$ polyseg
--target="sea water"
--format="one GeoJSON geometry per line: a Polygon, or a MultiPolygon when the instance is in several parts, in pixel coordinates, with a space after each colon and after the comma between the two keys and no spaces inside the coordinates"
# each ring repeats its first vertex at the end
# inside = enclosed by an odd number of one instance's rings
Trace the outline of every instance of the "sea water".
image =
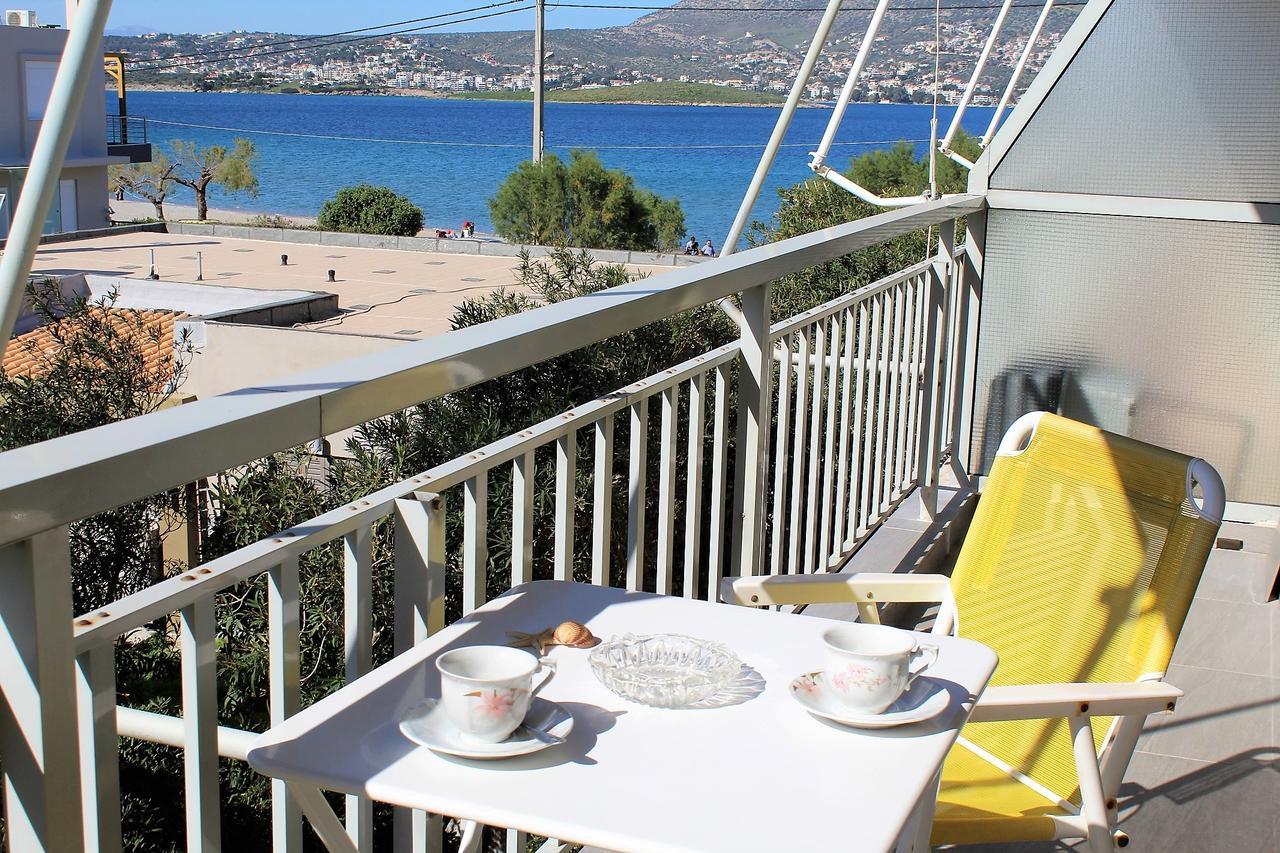
{"type": "MultiPolygon", "coordinates": [[[[149,142],[167,150],[172,140],[189,140],[201,145],[230,145],[238,135],[252,140],[260,152],[258,197],[228,196],[215,188],[210,195],[210,207],[313,217],[324,200],[344,186],[364,182],[390,186],[422,207],[428,227],[457,228],[470,219],[482,233],[491,229],[487,202],[507,174],[530,155],[532,105],[528,102],[453,100],[406,96],[344,96],[136,91],[129,94],[129,113],[149,118],[149,142]]],[[[596,149],[606,166],[627,170],[641,187],[681,200],[689,233],[719,244],[728,230],[780,111],[773,107],[684,106],[546,103],[544,126],[546,150],[566,158],[572,148],[596,149]]],[[[855,104],[846,113],[829,161],[843,168],[853,155],[905,139],[915,142],[918,154],[926,150],[932,109],[929,105],[855,104]]],[[[799,108],[752,217],[765,220],[778,208],[777,189],[809,178],[808,154],[820,140],[832,111],[822,108],[799,108]]],[[[962,122],[971,134],[984,132],[992,110],[971,108],[962,122]]],[[[939,109],[939,134],[944,133],[953,108],[939,109]]],[[[169,199],[190,202],[179,186],[169,199]]]]}

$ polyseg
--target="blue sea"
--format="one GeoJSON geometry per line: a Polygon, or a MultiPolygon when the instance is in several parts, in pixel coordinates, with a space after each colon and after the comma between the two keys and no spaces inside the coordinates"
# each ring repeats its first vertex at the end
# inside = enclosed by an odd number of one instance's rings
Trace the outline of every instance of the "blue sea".
{"type": "MultiPolygon", "coordinates": [[[[487,202],[509,171],[529,156],[532,108],[529,102],[474,101],[382,96],[335,96],[135,91],[129,94],[129,113],[149,117],[149,141],[166,148],[171,140],[191,140],[200,145],[230,144],[237,135],[252,139],[260,152],[258,197],[227,196],[215,189],[209,201],[212,207],[310,217],[339,188],[362,181],[391,186],[421,206],[430,227],[456,227],[472,219],[481,233],[490,230],[487,202]]],[[[626,105],[547,103],[545,110],[546,148],[564,157],[575,147],[595,149],[607,166],[627,170],[641,186],[681,200],[690,232],[719,242],[728,230],[779,112],[777,108],[626,105]]],[[[832,160],[843,165],[855,154],[899,140],[928,140],[931,106],[854,104],[844,118],[832,160]]],[[[826,108],[799,109],[753,216],[767,219],[777,208],[777,189],[809,178],[808,155],[821,138],[831,112],[826,108]]],[[[984,131],[992,111],[975,107],[966,112],[964,125],[972,134],[984,131]]],[[[939,133],[944,132],[952,110],[941,109],[939,133]]],[[[170,199],[188,201],[180,192],[170,199]]]]}

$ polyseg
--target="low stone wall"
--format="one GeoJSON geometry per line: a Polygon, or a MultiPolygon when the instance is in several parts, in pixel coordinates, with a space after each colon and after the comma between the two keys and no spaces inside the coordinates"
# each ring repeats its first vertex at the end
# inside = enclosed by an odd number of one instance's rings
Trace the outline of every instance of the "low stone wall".
{"type": "MultiPolygon", "coordinates": [[[[525,246],[507,243],[460,238],[402,237],[311,230],[184,222],[165,222],[165,229],[170,233],[192,236],[204,236],[354,248],[376,248],[409,251],[467,254],[485,256],[516,257],[525,249],[534,257],[547,257],[553,249],[541,246],[525,246]]],[[[601,262],[662,266],[679,266],[699,263],[706,258],[676,254],[598,249],[588,249],[593,256],[601,262]]]]}
{"type": "MultiPolygon", "coordinates": [[[[157,222],[113,226],[105,228],[80,230],[76,231],[42,235],[39,241],[40,245],[57,243],[140,232],[150,232],[165,233],[167,223],[157,222]]],[[[0,239],[0,250],[6,247],[7,239],[0,239]]]]}

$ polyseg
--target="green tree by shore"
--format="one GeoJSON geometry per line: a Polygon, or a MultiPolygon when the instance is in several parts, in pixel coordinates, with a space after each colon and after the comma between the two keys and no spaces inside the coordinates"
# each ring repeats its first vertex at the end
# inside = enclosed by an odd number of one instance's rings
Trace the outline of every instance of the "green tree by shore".
{"type": "Polygon", "coordinates": [[[547,154],[540,164],[525,160],[511,173],[488,203],[496,232],[508,241],[525,244],[625,250],[672,250],[679,246],[684,234],[684,214],[677,198],[666,199],[636,185],[633,178],[621,170],[607,169],[594,152],[573,150],[568,164],[553,154],[547,154]]]}
{"type": "Polygon", "coordinates": [[[208,219],[208,189],[213,184],[229,194],[245,192],[254,197],[258,194],[259,182],[255,172],[258,153],[253,143],[245,138],[236,138],[231,149],[218,145],[201,148],[192,142],[177,141],[172,144],[178,167],[173,176],[175,182],[191,189],[195,197],[198,220],[208,219]]]}

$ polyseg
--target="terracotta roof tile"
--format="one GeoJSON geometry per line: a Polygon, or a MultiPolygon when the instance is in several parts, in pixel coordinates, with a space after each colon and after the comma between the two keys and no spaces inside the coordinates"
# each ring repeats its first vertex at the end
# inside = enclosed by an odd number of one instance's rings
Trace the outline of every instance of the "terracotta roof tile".
{"type": "MultiPolygon", "coordinates": [[[[135,311],[112,308],[96,308],[91,310],[107,312],[117,330],[131,333],[135,326],[128,317],[135,313],[142,319],[148,332],[140,337],[140,348],[145,356],[147,371],[158,372],[168,368],[167,360],[172,358],[175,320],[186,315],[170,311],[154,310],[135,311]],[[155,341],[150,337],[152,329],[159,329],[159,340],[155,341]]],[[[43,363],[43,358],[59,346],[53,334],[55,324],[46,324],[12,339],[4,351],[3,370],[8,377],[29,375],[43,363]]]]}

